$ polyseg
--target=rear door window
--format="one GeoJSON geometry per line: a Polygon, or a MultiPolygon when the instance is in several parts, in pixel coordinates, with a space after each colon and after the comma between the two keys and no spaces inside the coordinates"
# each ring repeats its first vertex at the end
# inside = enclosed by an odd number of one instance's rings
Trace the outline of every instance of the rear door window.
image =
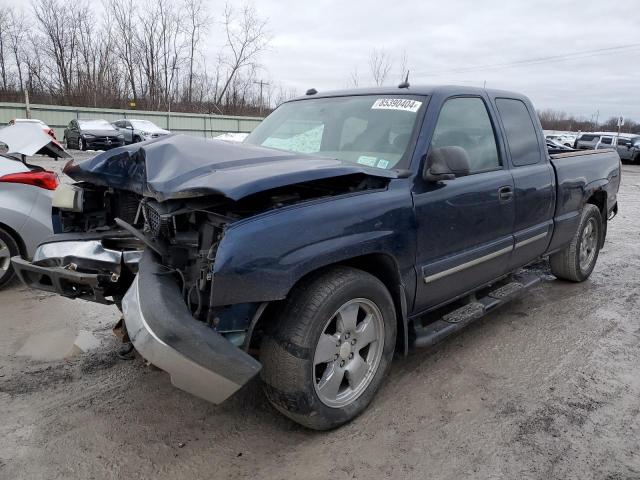
{"type": "Polygon", "coordinates": [[[542,159],[537,132],[530,114],[524,102],[514,99],[498,98],[496,102],[504,127],[507,139],[508,146],[514,166],[522,166],[536,164],[542,159]]]}

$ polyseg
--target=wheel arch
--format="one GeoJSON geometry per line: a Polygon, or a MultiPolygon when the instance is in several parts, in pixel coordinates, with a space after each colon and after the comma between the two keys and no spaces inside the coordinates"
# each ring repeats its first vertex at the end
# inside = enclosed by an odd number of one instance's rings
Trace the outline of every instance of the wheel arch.
{"type": "MultiPolygon", "coordinates": [[[[393,300],[396,314],[397,332],[396,350],[404,355],[408,354],[408,320],[406,291],[401,277],[400,270],[396,261],[390,254],[376,252],[353,257],[322,266],[305,274],[293,284],[289,292],[299,284],[323,272],[339,266],[346,266],[361,270],[372,275],[382,282],[389,292],[393,300]]],[[[258,348],[259,338],[254,336],[255,332],[265,328],[271,322],[275,321],[286,300],[271,301],[249,328],[250,337],[244,343],[251,348],[258,348]]]]}
{"type": "Polygon", "coordinates": [[[26,257],[27,255],[27,251],[26,246],[21,236],[17,232],[17,231],[8,225],[4,223],[0,222],[0,228],[6,231],[10,235],[11,235],[14,240],[18,246],[19,251],[21,256],[26,257]]]}
{"type": "Polygon", "coordinates": [[[607,192],[603,189],[598,189],[591,194],[586,200],[585,204],[589,204],[593,205],[597,207],[600,213],[602,220],[602,232],[600,244],[600,248],[602,248],[604,244],[606,238],[607,230],[607,219],[608,215],[607,208],[607,192]]]}

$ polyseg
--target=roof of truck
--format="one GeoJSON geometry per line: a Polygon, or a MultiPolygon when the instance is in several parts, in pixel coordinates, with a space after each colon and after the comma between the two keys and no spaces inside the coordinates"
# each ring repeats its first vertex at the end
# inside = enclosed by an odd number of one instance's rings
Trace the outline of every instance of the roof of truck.
{"type": "Polygon", "coordinates": [[[317,91],[317,93],[299,96],[291,100],[300,100],[312,98],[360,95],[431,95],[438,93],[446,96],[464,94],[478,95],[485,92],[492,96],[507,96],[513,98],[526,98],[526,96],[519,93],[508,91],[456,85],[412,85],[408,88],[390,87],[377,87],[359,88],[325,91],[317,91]]]}

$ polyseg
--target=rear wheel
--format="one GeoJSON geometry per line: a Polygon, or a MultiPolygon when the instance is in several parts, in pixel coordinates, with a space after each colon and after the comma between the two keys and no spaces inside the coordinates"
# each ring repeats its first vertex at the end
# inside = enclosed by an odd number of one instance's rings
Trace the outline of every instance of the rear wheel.
{"type": "Polygon", "coordinates": [[[396,338],[396,320],[393,302],[385,286],[376,278],[366,272],[346,267],[338,267],[304,282],[293,291],[278,321],[265,338],[261,349],[262,377],[266,394],[271,403],[286,416],[307,427],[320,430],[334,428],[351,420],[366,408],[381,384],[392,360],[396,338]]]}
{"type": "Polygon", "coordinates": [[[584,206],[580,223],[569,245],[563,250],[550,257],[551,272],[558,278],[576,282],[581,282],[587,279],[594,269],[602,243],[604,231],[602,217],[596,205],[588,204],[584,206]]]}
{"type": "Polygon", "coordinates": [[[10,259],[12,257],[20,254],[18,246],[14,238],[6,231],[0,228],[0,288],[1,288],[8,284],[13,279],[15,274],[10,259]]]}

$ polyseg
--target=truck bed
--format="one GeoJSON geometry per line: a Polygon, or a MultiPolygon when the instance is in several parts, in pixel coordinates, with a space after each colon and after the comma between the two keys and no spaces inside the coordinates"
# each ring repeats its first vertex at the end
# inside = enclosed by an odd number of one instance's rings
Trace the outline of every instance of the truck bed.
{"type": "Polygon", "coordinates": [[[616,209],[617,193],[620,182],[621,163],[617,152],[613,149],[583,150],[550,155],[551,164],[556,172],[557,186],[557,193],[556,210],[554,216],[555,225],[553,238],[549,247],[549,252],[556,251],[568,243],[575,232],[580,219],[580,214],[586,199],[595,198],[599,200],[599,206],[603,218],[607,218],[616,209]]]}

